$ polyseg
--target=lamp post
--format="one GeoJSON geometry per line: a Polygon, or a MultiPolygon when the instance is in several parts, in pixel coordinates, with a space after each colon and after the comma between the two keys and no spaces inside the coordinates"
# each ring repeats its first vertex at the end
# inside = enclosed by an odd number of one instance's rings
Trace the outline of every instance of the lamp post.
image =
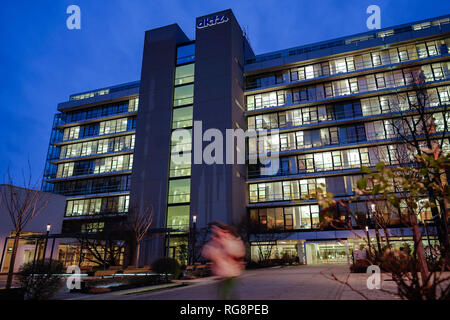
{"type": "Polygon", "coordinates": [[[193,264],[194,264],[196,260],[195,255],[196,237],[196,232],[197,216],[195,213],[192,218],[193,225],[192,232],[192,257],[191,259],[193,264]]]}
{"type": "Polygon", "coordinates": [[[369,233],[369,229],[367,225],[365,227],[367,237],[369,250],[368,251],[370,256],[371,252],[371,245],[369,233]]]}
{"type": "Polygon", "coordinates": [[[431,260],[434,262],[434,257],[431,243],[429,234],[428,227],[427,223],[431,221],[435,221],[432,219],[425,219],[424,222],[424,227],[428,242],[428,246],[429,246],[431,260]]]}
{"type": "Polygon", "coordinates": [[[45,261],[46,251],[48,242],[48,238],[51,228],[51,224],[47,224],[46,231],[46,235],[44,247],[43,256],[43,264],[45,261]]]}

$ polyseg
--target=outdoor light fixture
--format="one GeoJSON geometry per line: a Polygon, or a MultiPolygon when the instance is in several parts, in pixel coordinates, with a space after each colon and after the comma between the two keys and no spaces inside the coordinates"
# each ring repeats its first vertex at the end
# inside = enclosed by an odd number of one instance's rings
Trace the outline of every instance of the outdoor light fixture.
{"type": "Polygon", "coordinates": [[[375,204],[373,203],[372,202],[371,207],[372,212],[375,212],[375,204]]]}
{"type": "Polygon", "coordinates": [[[47,230],[46,228],[47,232],[50,232],[51,228],[51,224],[47,224],[47,230]]]}
{"type": "Polygon", "coordinates": [[[368,232],[369,229],[368,226],[365,226],[366,233],[367,232],[368,232]]]}
{"type": "Polygon", "coordinates": [[[195,263],[196,261],[195,249],[196,243],[196,228],[197,216],[198,215],[194,214],[192,216],[192,221],[193,227],[190,231],[191,245],[191,255],[190,259],[191,263],[195,263]]]}

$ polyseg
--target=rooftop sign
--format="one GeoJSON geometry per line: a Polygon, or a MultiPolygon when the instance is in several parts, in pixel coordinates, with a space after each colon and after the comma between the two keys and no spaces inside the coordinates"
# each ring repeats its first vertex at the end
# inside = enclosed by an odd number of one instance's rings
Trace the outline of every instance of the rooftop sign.
{"type": "Polygon", "coordinates": [[[229,20],[227,16],[223,15],[215,15],[213,16],[199,20],[197,24],[197,28],[200,29],[227,22],[229,20]]]}

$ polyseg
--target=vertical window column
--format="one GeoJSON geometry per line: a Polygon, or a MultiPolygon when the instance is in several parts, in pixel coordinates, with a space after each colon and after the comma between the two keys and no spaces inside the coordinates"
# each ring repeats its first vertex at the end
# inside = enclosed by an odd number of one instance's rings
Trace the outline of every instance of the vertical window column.
{"type": "MultiPolygon", "coordinates": [[[[191,154],[192,144],[192,134],[191,140],[187,141],[183,140],[182,144],[171,137],[170,162],[168,188],[168,202],[166,220],[166,227],[181,230],[189,230],[190,212],[191,156],[188,156],[188,162],[179,164],[173,159],[179,156],[180,151],[191,154]]],[[[195,65],[194,61],[195,57],[195,44],[177,47],[177,58],[175,72],[172,115],[172,122],[171,127],[172,131],[179,129],[183,129],[192,131],[193,119],[194,76],[195,65]]],[[[173,247],[171,238],[169,245],[169,250],[176,251],[173,247]]]]}

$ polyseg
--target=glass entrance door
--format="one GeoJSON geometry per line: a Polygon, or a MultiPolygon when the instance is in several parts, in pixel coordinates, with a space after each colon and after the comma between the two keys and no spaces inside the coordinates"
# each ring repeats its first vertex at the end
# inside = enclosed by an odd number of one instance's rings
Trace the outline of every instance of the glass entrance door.
{"type": "Polygon", "coordinates": [[[307,264],[347,264],[348,262],[347,251],[345,243],[341,243],[336,241],[337,242],[328,242],[310,243],[306,243],[307,264]]]}

